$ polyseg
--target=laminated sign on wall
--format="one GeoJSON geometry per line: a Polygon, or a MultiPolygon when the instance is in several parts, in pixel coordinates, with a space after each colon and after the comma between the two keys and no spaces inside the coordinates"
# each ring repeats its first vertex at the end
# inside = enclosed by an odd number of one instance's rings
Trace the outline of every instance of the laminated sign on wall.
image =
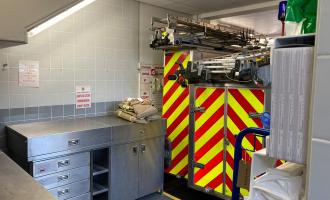
{"type": "Polygon", "coordinates": [[[19,61],[19,86],[22,87],[39,87],[39,61],[24,60],[20,60],[22,61],[19,61]]]}
{"type": "Polygon", "coordinates": [[[76,86],[76,107],[77,109],[86,108],[90,108],[92,103],[91,100],[91,87],[89,86],[76,86]]]}
{"type": "Polygon", "coordinates": [[[139,86],[140,90],[139,89],[139,94],[141,98],[148,98],[152,100],[155,106],[159,109],[161,109],[162,105],[162,85],[163,71],[163,67],[160,65],[152,65],[140,64],[140,77],[139,82],[140,82],[139,86]]]}

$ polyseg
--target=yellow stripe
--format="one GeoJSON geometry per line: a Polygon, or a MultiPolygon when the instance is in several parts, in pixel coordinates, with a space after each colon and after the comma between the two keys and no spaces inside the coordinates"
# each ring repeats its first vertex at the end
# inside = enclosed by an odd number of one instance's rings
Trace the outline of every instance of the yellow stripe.
{"type": "Polygon", "coordinates": [[[186,156],[170,171],[171,174],[178,175],[181,170],[188,165],[188,155],[186,156]]]}
{"type": "Polygon", "coordinates": [[[168,197],[172,200],[182,200],[180,199],[165,192],[163,192],[164,195],[168,197]]]}
{"type": "Polygon", "coordinates": [[[196,106],[197,107],[201,106],[213,93],[215,90],[215,88],[208,88],[206,89],[205,89],[203,93],[197,98],[195,102],[196,106]]]}
{"type": "Polygon", "coordinates": [[[220,174],[221,174],[221,172],[223,168],[223,162],[222,162],[215,167],[208,173],[199,180],[196,184],[197,185],[203,187],[204,187],[220,174]]]}
{"type": "Polygon", "coordinates": [[[256,99],[256,97],[251,91],[251,89],[242,89],[238,90],[242,95],[250,104],[256,111],[256,112],[260,113],[264,111],[264,106],[262,102],[261,103],[257,97],[256,99]]]}
{"type": "MultiPolygon", "coordinates": [[[[173,81],[169,80],[166,84],[163,89],[163,96],[165,96],[172,87],[176,82],[177,81],[173,81]]],[[[184,68],[187,68],[188,61],[190,61],[190,56],[191,55],[187,56],[182,64],[183,64],[184,68]]],[[[180,85],[179,87],[181,87],[180,85]]]]}
{"type": "Polygon", "coordinates": [[[171,140],[169,141],[173,141],[185,128],[189,125],[189,116],[186,116],[184,120],[174,129],[172,133],[170,133],[168,137],[171,140]]]}
{"type": "Polygon", "coordinates": [[[228,102],[231,107],[240,118],[244,122],[247,127],[258,127],[256,123],[251,119],[242,107],[230,93],[228,95],[228,102]]]}
{"type": "Polygon", "coordinates": [[[215,188],[215,191],[218,192],[222,193],[223,191],[223,184],[220,184],[219,186],[215,188]]]}
{"type": "Polygon", "coordinates": [[[195,125],[195,130],[197,130],[213,115],[224,103],[224,93],[219,97],[218,97],[210,107],[196,120],[195,125]]]}
{"type": "Polygon", "coordinates": [[[168,110],[174,103],[185,90],[187,88],[178,87],[177,89],[168,100],[163,106],[163,111],[164,109],[166,113],[168,110]]]}
{"type": "Polygon", "coordinates": [[[204,155],[198,160],[197,161],[197,162],[202,164],[206,164],[211,160],[218,154],[220,153],[223,148],[222,149],[223,145],[223,139],[220,141],[213,147],[204,155]]]}
{"type": "Polygon", "coordinates": [[[178,51],[177,53],[176,51],[170,60],[164,68],[164,77],[167,76],[167,75],[172,68],[173,66],[178,60],[182,54],[184,52],[178,51]]]}
{"type": "Polygon", "coordinates": [[[195,143],[195,152],[196,152],[202,147],[216,134],[224,127],[224,117],[221,117],[218,121],[211,126],[209,130],[202,135],[195,143]]]}
{"type": "MultiPolygon", "coordinates": [[[[236,125],[231,119],[228,115],[227,117],[227,127],[230,131],[232,133],[235,135],[237,135],[240,131],[236,125]]],[[[243,149],[244,148],[246,148],[250,150],[253,150],[254,148],[253,144],[250,143],[246,138],[247,137],[245,137],[242,142],[243,149]]],[[[233,151],[234,153],[234,150],[233,151]]]]}
{"type": "Polygon", "coordinates": [[[172,87],[176,82],[177,81],[169,80],[165,85],[163,89],[163,97],[167,94],[170,89],[171,87],[172,89],[172,87]]]}
{"type": "Polygon", "coordinates": [[[178,145],[177,147],[172,150],[172,158],[174,159],[184,148],[188,146],[188,134],[178,145]]]}
{"type": "Polygon", "coordinates": [[[167,127],[171,127],[170,126],[177,118],[189,104],[189,96],[187,96],[177,108],[169,117],[167,120],[167,127]]]}

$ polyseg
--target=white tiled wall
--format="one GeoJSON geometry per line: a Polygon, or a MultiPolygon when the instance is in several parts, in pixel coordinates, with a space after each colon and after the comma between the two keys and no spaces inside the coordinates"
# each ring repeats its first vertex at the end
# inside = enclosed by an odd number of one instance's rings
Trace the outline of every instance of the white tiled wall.
{"type": "Polygon", "coordinates": [[[34,37],[29,39],[29,44],[0,50],[0,109],[28,107],[69,104],[74,104],[74,93],[76,85],[90,85],[92,88],[93,102],[119,101],[128,96],[137,96],[138,80],[137,67],[139,60],[139,3],[133,0],[95,0],[97,1],[47,30],[34,37]],[[36,60],[40,61],[40,88],[24,88],[18,87],[18,64],[21,59],[30,60],[36,60]],[[4,68],[1,67],[7,62],[8,67],[4,68]]]}
{"type": "Polygon", "coordinates": [[[329,129],[330,111],[329,107],[330,93],[329,87],[330,59],[330,46],[329,33],[330,29],[329,22],[330,10],[329,12],[330,5],[330,1],[326,0],[319,0],[318,22],[319,26],[317,36],[317,57],[315,69],[313,102],[312,123],[312,137],[309,170],[309,179],[308,200],[314,200],[329,199],[329,193],[330,177],[329,173],[330,159],[330,134],[329,129]]]}

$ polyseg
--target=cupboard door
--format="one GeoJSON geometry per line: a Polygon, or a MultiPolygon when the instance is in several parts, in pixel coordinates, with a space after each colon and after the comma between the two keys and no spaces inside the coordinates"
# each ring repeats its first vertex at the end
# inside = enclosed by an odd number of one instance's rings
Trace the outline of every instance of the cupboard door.
{"type": "Polygon", "coordinates": [[[138,195],[138,144],[132,143],[133,144],[128,144],[115,146],[111,147],[111,178],[110,176],[111,181],[110,186],[111,200],[132,200],[137,199],[138,195]]]}
{"type": "Polygon", "coordinates": [[[139,198],[155,192],[162,189],[163,185],[163,175],[164,165],[163,161],[164,149],[164,138],[155,138],[157,139],[152,139],[144,141],[140,143],[139,148],[140,152],[139,153],[139,198]]]}

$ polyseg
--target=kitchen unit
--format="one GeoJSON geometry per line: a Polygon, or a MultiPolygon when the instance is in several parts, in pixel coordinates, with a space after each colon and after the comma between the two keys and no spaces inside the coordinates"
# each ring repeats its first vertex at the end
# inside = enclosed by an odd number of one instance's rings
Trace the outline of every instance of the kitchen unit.
{"type": "Polygon", "coordinates": [[[163,180],[163,152],[165,129],[165,120],[157,120],[144,125],[131,123],[111,116],[99,117],[67,120],[27,123],[8,126],[9,155],[14,160],[59,200],[71,199],[70,200],[110,199],[114,200],[118,199],[133,200],[162,190],[163,180]]]}

